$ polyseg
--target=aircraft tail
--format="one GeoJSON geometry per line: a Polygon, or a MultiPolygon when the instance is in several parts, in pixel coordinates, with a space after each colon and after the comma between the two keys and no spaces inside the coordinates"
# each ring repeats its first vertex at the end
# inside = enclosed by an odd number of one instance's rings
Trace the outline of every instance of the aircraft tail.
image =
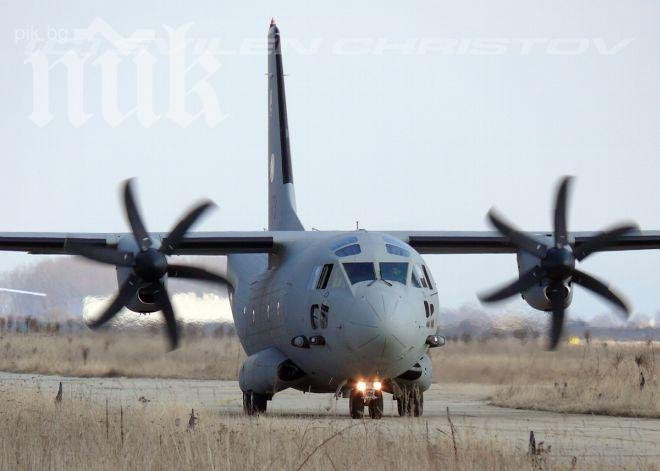
{"type": "Polygon", "coordinates": [[[268,34],[268,176],[269,180],[268,197],[268,230],[305,230],[296,213],[295,196],[291,162],[285,93],[280,40],[280,33],[273,19],[268,34]]]}

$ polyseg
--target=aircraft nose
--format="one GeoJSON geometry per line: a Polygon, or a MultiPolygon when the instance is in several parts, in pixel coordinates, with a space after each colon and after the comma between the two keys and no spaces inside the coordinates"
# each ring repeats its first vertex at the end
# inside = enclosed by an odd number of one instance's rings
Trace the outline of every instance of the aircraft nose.
{"type": "Polygon", "coordinates": [[[417,326],[412,317],[410,304],[405,294],[405,287],[389,286],[384,284],[380,285],[365,286],[357,290],[351,316],[346,323],[345,339],[352,352],[361,358],[381,369],[392,362],[400,359],[415,347],[417,326]]]}

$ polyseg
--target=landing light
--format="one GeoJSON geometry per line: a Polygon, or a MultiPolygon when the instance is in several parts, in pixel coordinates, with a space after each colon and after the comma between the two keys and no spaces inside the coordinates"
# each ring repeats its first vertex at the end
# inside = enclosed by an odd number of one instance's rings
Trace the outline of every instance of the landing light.
{"type": "Polygon", "coordinates": [[[374,381],[373,386],[375,390],[381,390],[382,386],[382,383],[379,381],[374,381]]]}
{"type": "Polygon", "coordinates": [[[324,337],[320,335],[315,335],[309,338],[309,342],[311,345],[318,346],[322,346],[326,344],[324,337]]]}
{"type": "Polygon", "coordinates": [[[429,335],[426,340],[426,344],[431,348],[438,347],[445,345],[446,341],[444,337],[437,335],[429,335]]]}
{"type": "Polygon", "coordinates": [[[575,336],[570,336],[568,339],[568,343],[571,345],[580,345],[581,341],[579,337],[574,335],[575,336]]]}
{"type": "Polygon", "coordinates": [[[291,339],[291,345],[295,347],[302,348],[310,348],[309,342],[305,336],[297,336],[291,339]]]}
{"type": "Polygon", "coordinates": [[[357,390],[361,392],[367,391],[366,390],[366,383],[363,381],[359,381],[357,384],[357,390]]]}

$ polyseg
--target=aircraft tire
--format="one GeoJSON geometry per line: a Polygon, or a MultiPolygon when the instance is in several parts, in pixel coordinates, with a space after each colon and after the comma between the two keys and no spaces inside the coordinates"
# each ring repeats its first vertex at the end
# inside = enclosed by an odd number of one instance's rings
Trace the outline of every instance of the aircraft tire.
{"type": "Polygon", "coordinates": [[[423,414],[424,396],[423,392],[416,389],[413,395],[413,401],[412,408],[413,416],[418,417],[422,416],[423,414]]]}
{"type": "Polygon", "coordinates": [[[250,391],[248,392],[243,392],[243,409],[245,414],[250,416],[262,414],[266,412],[267,408],[267,396],[250,391]]]}
{"type": "Polygon", "coordinates": [[[405,404],[404,405],[405,399],[403,398],[396,397],[397,407],[397,411],[399,416],[402,417],[406,415],[405,404]]]}
{"type": "Polygon", "coordinates": [[[355,419],[359,419],[363,418],[364,414],[364,399],[362,393],[356,390],[351,390],[349,401],[349,409],[351,418],[355,419]]]}
{"type": "Polygon", "coordinates": [[[383,395],[381,391],[376,391],[376,399],[370,401],[368,407],[369,412],[369,416],[373,419],[381,419],[383,415],[384,405],[383,395]]]}
{"type": "Polygon", "coordinates": [[[411,391],[407,388],[402,390],[402,394],[396,398],[397,404],[397,411],[400,417],[413,415],[411,413],[412,408],[411,407],[411,391]]]}
{"type": "Polygon", "coordinates": [[[401,395],[396,398],[397,404],[397,411],[400,417],[411,416],[418,417],[423,414],[423,393],[415,386],[411,388],[406,388],[403,390],[401,395]]]}

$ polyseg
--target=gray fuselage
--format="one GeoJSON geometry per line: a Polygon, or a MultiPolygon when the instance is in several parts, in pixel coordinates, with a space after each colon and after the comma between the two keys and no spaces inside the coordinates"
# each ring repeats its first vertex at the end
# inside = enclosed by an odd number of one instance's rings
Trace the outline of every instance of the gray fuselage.
{"type": "Polygon", "coordinates": [[[420,255],[408,245],[385,234],[362,231],[355,231],[318,238],[311,243],[302,239],[270,262],[265,255],[230,255],[228,267],[234,287],[230,297],[235,326],[242,344],[248,356],[272,347],[277,349],[306,373],[305,382],[295,387],[311,391],[334,391],[346,381],[368,378],[393,379],[412,368],[427,352],[426,338],[438,330],[438,303],[437,291],[429,271],[420,255]],[[292,338],[322,336],[326,344],[300,348],[292,345],[292,338]]]}

